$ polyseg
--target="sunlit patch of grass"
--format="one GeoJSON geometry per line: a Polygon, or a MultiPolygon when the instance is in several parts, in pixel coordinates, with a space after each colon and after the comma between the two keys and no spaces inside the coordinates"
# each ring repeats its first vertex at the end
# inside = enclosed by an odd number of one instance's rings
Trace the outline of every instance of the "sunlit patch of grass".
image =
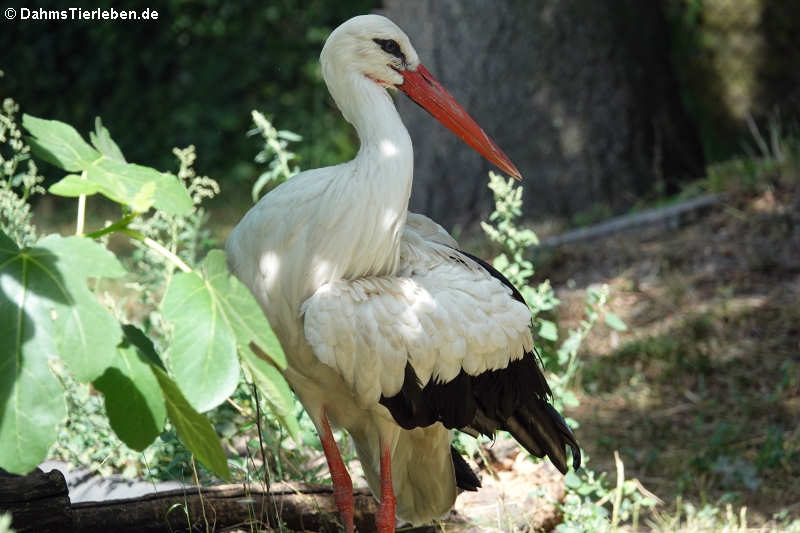
{"type": "Polygon", "coordinates": [[[800,533],[800,519],[791,520],[786,512],[776,513],[768,523],[757,527],[751,526],[753,520],[748,520],[748,507],[735,508],[731,503],[724,506],[703,505],[698,507],[689,502],[685,502],[678,498],[673,509],[654,513],[654,518],[648,522],[654,533],[800,533]]]}

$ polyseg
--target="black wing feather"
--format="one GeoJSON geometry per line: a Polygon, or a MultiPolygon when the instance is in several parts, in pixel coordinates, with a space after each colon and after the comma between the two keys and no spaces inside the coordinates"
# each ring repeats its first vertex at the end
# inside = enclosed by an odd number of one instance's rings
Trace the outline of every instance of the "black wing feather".
{"type": "MultiPolygon", "coordinates": [[[[410,363],[406,365],[404,383],[399,393],[391,397],[382,396],[380,401],[392,414],[396,422],[405,429],[428,426],[440,421],[448,429],[468,429],[477,431],[492,437],[497,429],[509,431],[528,452],[539,457],[548,456],[556,467],[563,473],[567,470],[565,446],[572,449],[573,468],[579,468],[581,461],[580,450],[576,440],[561,416],[548,401],[552,393],[539,366],[536,352],[528,352],[522,358],[510,362],[506,368],[488,371],[473,376],[462,370],[455,379],[445,383],[438,383],[432,380],[423,387],[410,363]]],[[[465,252],[460,252],[510,288],[512,297],[524,303],[522,295],[507,279],[489,264],[465,252]]]]}

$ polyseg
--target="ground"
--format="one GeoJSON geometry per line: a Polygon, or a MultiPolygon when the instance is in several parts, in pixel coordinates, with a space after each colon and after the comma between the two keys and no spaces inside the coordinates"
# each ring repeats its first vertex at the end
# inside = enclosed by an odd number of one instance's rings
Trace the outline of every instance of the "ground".
{"type": "Polygon", "coordinates": [[[620,333],[601,326],[586,341],[578,387],[580,406],[567,414],[579,421],[578,438],[590,456],[592,469],[614,472],[613,452],[619,449],[628,477],[635,477],[672,507],[677,497],[698,503],[732,503],[735,507],[746,506],[749,523],[764,523],[776,513],[800,517],[800,307],[800,186],[775,183],[747,193],[735,192],[719,207],[679,229],[655,233],[626,234],[558,250],[541,262],[537,277],[550,279],[563,303],[560,316],[568,325],[580,319],[586,286],[607,282],[614,293],[610,308],[628,324],[628,332],[620,333]]]}

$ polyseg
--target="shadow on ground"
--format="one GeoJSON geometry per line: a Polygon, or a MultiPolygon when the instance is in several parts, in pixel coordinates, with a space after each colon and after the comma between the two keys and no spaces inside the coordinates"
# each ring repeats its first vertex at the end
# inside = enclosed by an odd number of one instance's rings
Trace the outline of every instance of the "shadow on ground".
{"type": "Polygon", "coordinates": [[[593,469],[614,472],[613,450],[620,450],[629,477],[636,477],[668,503],[678,496],[700,503],[722,501],[748,507],[748,515],[764,522],[781,510],[800,517],[800,377],[800,186],[783,189],[770,188],[757,195],[735,198],[712,214],[668,235],[627,235],[557,252],[538,272],[559,287],[574,287],[560,291],[565,322],[576,322],[581,317],[584,288],[594,283],[610,283],[614,296],[610,308],[627,322],[630,330],[621,334],[600,327],[588,341],[580,382],[581,406],[569,414],[581,423],[578,435],[590,456],[593,469]]]}

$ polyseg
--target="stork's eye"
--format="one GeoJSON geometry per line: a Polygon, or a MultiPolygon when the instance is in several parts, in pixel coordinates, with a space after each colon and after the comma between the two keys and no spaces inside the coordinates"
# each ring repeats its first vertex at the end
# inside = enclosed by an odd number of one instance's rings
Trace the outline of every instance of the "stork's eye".
{"type": "Polygon", "coordinates": [[[376,38],[372,40],[381,47],[381,49],[387,53],[399,58],[405,62],[405,57],[400,48],[399,44],[395,41],[391,39],[380,39],[376,38]]]}

